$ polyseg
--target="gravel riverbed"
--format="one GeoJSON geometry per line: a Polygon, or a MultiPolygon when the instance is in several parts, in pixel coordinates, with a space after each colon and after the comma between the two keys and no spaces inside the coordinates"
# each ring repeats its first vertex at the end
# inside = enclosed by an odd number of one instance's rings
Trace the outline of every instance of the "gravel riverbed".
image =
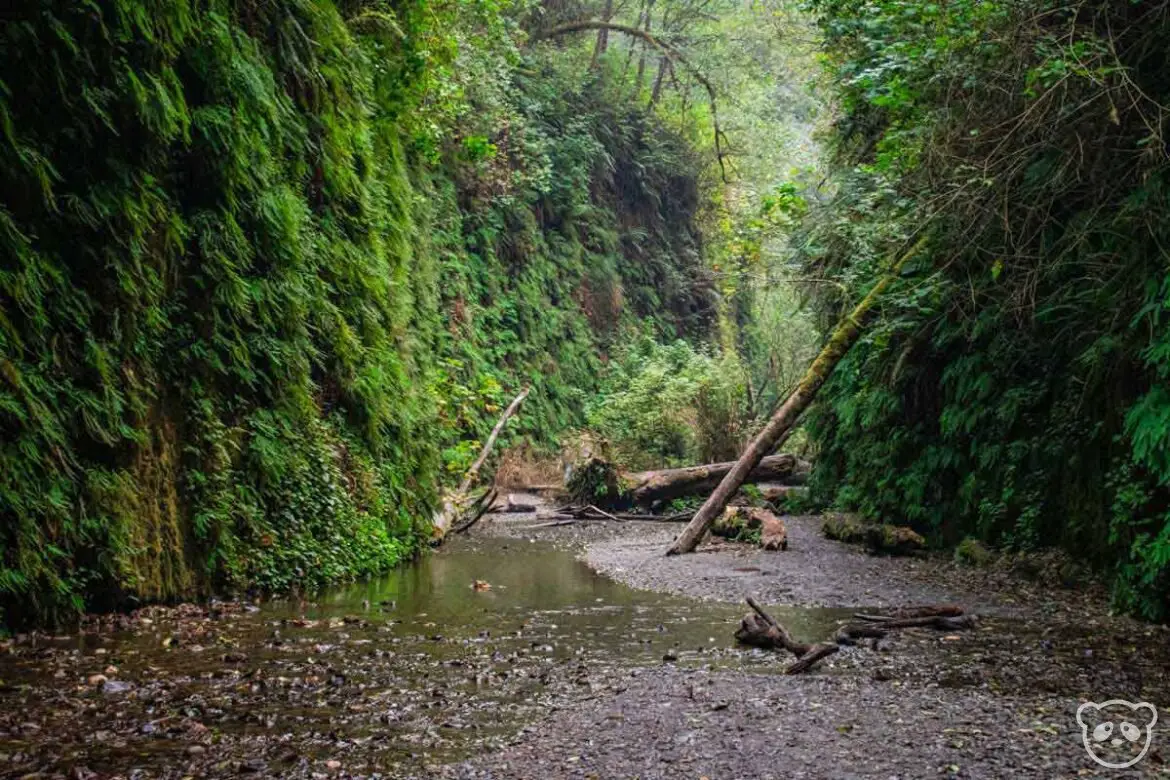
{"type": "MultiPolygon", "coordinates": [[[[628,585],[705,600],[740,601],[749,593],[768,605],[859,608],[871,611],[930,603],[957,603],[981,617],[977,630],[948,635],[925,629],[903,630],[877,646],[848,648],[804,676],[680,667],[670,664],[632,676],[623,690],[555,712],[500,751],[442,769],[442,776],[452,778],[915,778],[942,777],[1009,778],[1170,777],[1170,679],[1170,645],[1166,628],[1111,616],[1098,588],[1061,588],[998,568],[976,569],[937,558],[878,558],[822,537],[816,517],[788,517],[790,550],[770,553],[735,544],[710,543],[693,555],[666,558],[662,554],[677,528],[651,523],[594,523],[542,528],[511,516],[496,516],[480,533],[553,537],[578,546],[589,566],[628,585]],[[1147,755],[1130,769],[1108,769],[1089,759],[1076,717],[1081,702],[1117,699],[1152,702],[1160,708],[1147,755]]],[[[1133,756],[1140,747],[1125,742],[1111,756],[1117,764],[1133,756]]],[[[776,655],[777,670],[790,660],[776,655]]]]}
{"type": "MultiPolygon", "coordinates": [[[[546,506],[536,513],[488,516],[466,536],[384,577],[302,599],[157,607],[90,619],[76,635],[26,635],[0,641],[0,778],[103,780],[214,778],[448,778],[516,780],[662,778],[1054,778],[1170,776],[1169,712],[1162,708],[1147,754],[1127,771],[1107,770],[1089,759],[1075,715],[1082,702],[1115,699],[1170,704],[1170,631],[1110,615],[1101,590],[1018,576],[1012,567],[965,568],[940,557],[881,559],[820,537],[818,518],[788,517],[790,544],[786,552],[764,552],[739,544],[707,543],[696,554],[666,559],[662,553],[679,526],[644,521],[553,524],[546,506]],[[907,628],[878,643],[845,648],[803,676],[783,676],[788,656],[736,646],[732,638],[747,593],[757,596],[802,641],[824,640],[855,613],[951,601],[980,616],[978,629],[953,633],[907,628]]],[[[1135,757],[1133,744],[1120,739],[1106,758],[1135,757]]]]}

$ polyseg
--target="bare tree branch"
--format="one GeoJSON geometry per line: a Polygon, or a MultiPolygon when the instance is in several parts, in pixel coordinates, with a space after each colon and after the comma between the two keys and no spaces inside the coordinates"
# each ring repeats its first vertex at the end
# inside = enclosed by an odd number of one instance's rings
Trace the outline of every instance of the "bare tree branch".
{"type": "Polygon", "coordinates": [[[726,183],[728,179],[725,161],[727,154],[724,149],[725,135],[719,126],[716,98],[717,93],[713,84],[679,49],[668,43],[639,28],[601,20],[577,20],[533,33],[530,40],[534,42],[588,30],[604,30],[618,32],[637,39],[656,49],[672,62],[680,64],[694,80],[704,87],[708,97],[708,102],[714,129],[713,135],[715,150],[723,181],[726,183]]]}

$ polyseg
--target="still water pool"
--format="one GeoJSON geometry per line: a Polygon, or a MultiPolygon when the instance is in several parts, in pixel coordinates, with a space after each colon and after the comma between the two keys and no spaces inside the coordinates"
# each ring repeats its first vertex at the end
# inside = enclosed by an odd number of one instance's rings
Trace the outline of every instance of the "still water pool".
{"type": "MultiPolygon", "coordinates": [[[[786,659],[734,646],[733,631],[746,608],[634,590],[594,573],[567,551],[522,540],[461,540],[377,580],[334,589],[315,598],[144,612],[146,618],[78,636],[34,639],[13,644],[0,657],[0,778],[33,772],[132,777],[176,777],[253,775],[306,776],[322,772],[395,776],[497,747],[548,711],[618,690],[644,667],[663,664],[778,671],[786,659]]],[[[824,637],[849,610],[777,609],[775,614],[800,638],[824,637]]]]}

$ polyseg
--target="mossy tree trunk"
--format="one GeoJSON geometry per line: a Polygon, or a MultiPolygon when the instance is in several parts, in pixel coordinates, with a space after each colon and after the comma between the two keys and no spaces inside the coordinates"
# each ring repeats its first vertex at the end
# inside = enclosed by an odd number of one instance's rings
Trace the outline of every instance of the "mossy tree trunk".
{"type": "Polygon", "coordinates": [[[910,250],[900,257],[887,274],[883,276],[847,316],[840,321],[826,344],[793,391],[752,442],[667,551],[667,555],[676,555],[693,551],[716,518],[720,515],[729,500],[740,488],[751,471],[785,439],[839,363],[857,341],[863,331],[864,323],[875,303],[894,280],[907,260],[924,244],[921,238],[910,250]]]}

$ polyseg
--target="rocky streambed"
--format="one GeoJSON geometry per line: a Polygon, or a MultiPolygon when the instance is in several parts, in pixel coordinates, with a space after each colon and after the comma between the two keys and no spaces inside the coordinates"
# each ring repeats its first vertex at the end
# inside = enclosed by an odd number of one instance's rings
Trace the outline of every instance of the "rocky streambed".
{"type": "Polygon", "coordinates": [[[538,515],[492,515],[464,537],[381,580],[332,591],[313,599],[158,608],[90,621],[80,635],[18,637],[0,645],[0,777],[86,778],[301,777],[620,778],[1069,777],[1170,775],[1168,733],[1155,727],[1151,748],[1140,763],[1120,774],[1090,761],[1074,716],[1081,701],[1120,698],[1170,704],[1168,631],[1106,614],[1099,595],[1056,589],[998,572],[958,568],[945,561],[874,558],[818,536],[815,519],[789,518],[790,550],[765,553],[729,543],[709,546],[696,555],[666,559],[660,554],[675,528],[650,522],[545,524],[538,515]],[[908,629],[877,645],[845,649],[805,676],[779,676],[788,658],[733,645],[744,593],[754,593],[797,637],[823,639],[856,611],[954,601],[983,616],[978,630],[954,634],[908,629]]]}

